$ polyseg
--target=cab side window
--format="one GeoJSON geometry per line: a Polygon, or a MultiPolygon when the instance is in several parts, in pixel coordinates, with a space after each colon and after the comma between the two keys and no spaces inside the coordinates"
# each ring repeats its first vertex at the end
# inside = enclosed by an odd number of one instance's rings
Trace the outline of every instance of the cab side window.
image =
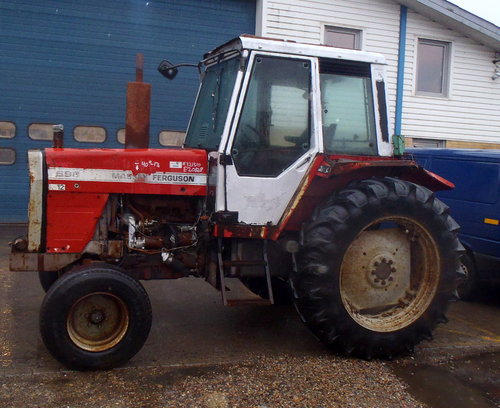
{"type": "Polygon", "coordinates": [[[332,154],[350,154],[377,155],[375,118],[370,68],[368,64],[337,60],[320,60],[320,80],[324,146],[325,152],[332,154]]]}
{"type": "Polygon", "coordinates": [[[231,153],[238,174],[245,176],[277,176],[292,164],[309,149],[310,133],[310,119],[311,103],[310,99],[311,75],[310,61],[264,56],[257,56],[254,61],[251,79],[249,85],[231,153]]]}

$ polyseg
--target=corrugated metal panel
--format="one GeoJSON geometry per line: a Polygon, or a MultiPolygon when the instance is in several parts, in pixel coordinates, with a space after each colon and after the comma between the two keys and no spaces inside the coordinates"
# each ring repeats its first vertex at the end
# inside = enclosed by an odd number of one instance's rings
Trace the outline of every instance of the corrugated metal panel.
{"type": "Polygon", "coordinates": [[[180,71],[175,81],[166,81],[155,69],[164,57],[176,62],[197,62],[203,53],[242,33],[253,33],[255,25],[255,0],[106,0],[69,1],[1,0],[0,5],[0,53],[2,60],[0,67],[0,121],[12,121],[16,123],[17,133],[14,139],[0,139],[0,147],[15,147],[18,161],[12,166],[0,166],[0,222],[17,222],[26,220],[27,188],[26,149],[49,146],[50,142],[33,141],[27,137],[27,126],[34,122],[63,123],[65,127],[65,146],[117,147],[116,134],[118,129],[124,127],[126,82],[135,80],[135,53],[142,52],[145,57],[144,80],[152,84],[151,132],[152,146],[158,147],[158,133],[165,129],[185,130],[197,90],[198,80],[196,70],[187,68],[180,71]],[[72,139],[72,129],[78,125],[90,125],[105,126],[108,140],[102,144],[78,143],[72,139]]]}

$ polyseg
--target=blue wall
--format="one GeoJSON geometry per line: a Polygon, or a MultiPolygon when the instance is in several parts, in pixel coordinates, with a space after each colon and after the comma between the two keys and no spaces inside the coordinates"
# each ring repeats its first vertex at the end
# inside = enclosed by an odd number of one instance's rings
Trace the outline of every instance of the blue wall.
{"type": "Polygon", "coordinates": [[[16,150],[17,160],[14,165],[0,167],[0,222],[22,222],[27,220],[26,210],[28,197],[27,149],[49,147],[52,143],[32,140],[26,135],[29,123],[61,123],[65,125],[65,147],[120,147],[115,138],[117,130],[124,127],[126,83],[135,80],[135,54],[142,52],[145,60],[144,81],[152,84],[151,131],[151,147],[158,147],[158,133],[162,130],[185,130],[198,86],[197,70],[190,68],[182,68],[174,81],[168,81],[156,71],[158,63],[165,58],[177,63],[196,63],[204,53],[242,33],[253,34],[255,25],[255,0],[73,0],[60,1],[50,0],[0,0],[0,53],[2,60],[0,67],[0,121],[14,121],[18,131],[13,139],[0,139],[0,147],[11,147],[16,150]],[[92,125],[106,127],[108,140],[101,144],[79,143],[73,140],[72,131],[76,125],[92,125]]]}

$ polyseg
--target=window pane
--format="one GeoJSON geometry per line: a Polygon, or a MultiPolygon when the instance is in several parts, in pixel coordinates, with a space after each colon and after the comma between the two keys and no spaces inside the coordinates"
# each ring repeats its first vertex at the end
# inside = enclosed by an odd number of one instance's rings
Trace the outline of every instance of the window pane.
{"type": "Polygon", "coordinates": [[[105,141],[106,137],[106,131],[104,128],[95,126],[78,126],[74,128],[74,137],[76,141],[83,142],[88,142],[101,143],[105,141]]]}
{"type": "Polygon", "coordinates": [[[185,132],[181,131],[164,130],[160,132],[159,137],[159,143],[163,146],[182,146],[184,142],[185,136],[185,132]]]}
{"type": "Polygon", "coordinates": [[[53,139],[53,124],[41,123],[34,123],[29,125],[28,130],[28,134],[31,139],[35,140],[52,141],[53,139]]]}
{"type": "Polygon", "coordinates": [[[343,75],[322,73],[320,76],[323,119],[324,146],[326,152],[334,154],[369,154],[373,155],[377,153],[372,92],[370,78],[358,77],[343,75]]]}
{"type": "Polygon", "coordinates": [[[210,149],[216,149],[220,142],[235,82],[240,60],[239,58],[233,58],[212,66],[208,68],[203,79],[202,83],[185,141],[186,147],[198,147],[210,149]]]}
{"type": "Polygon", "coordinates": [[[118,130],[116,135],[118,143],[125,144],[125,130],[126,129],[122,128],[118,130]]]}
{"type": "Polygon", "coordinates": [[[310,131],[310,65],[309,61],[293,60],[268,57],[256,57],[251,78],[233,147],[232,154],[237,171],[241,175],[274,176],[279,174],[293,163],[309,149],[310,131]]]}
{"type": "Polygon", "coordinates": [[[360,45],[361,43],[361,30],[339,27],[325,26],[325,44],[330,45],[336,47],[350,49],[361,49],[360,45]]]}
{"type": "Polygon", "coordinates": [[[441,148],[445,147],[445,141],[442,140],[430,139],[413,138],[412,141],[412,147],[417,148],[441,148]]]}
{"type": "Polygon", "coordinates": [[[0,148],[0,165],[10,165],[14,163],[16,159],[16,155],[14,150],[9,148],[0,148]]]}
{"type": "Polygon", "coordinates": [[[16,132],[16,127],[14,123],[12,122],[1,121],[0,124],[0,138],[4,138],[9,139],[14,137],[16,132]]]}
{"type": "Polygon", "coordinates": [[[446,94],[446,87],[445,89],[447,71],[448,43],[420,39],[418,43],[417,66],[417,91],[442,95],[446,94]]]}
{"type": "Polygon", "coordinates": [[[355,34],[351,33],[329,32],[327,34],[327,40],[328,44],[337,47],[341,48],[354,49],[356,48],[355,43],[355,34]]]}

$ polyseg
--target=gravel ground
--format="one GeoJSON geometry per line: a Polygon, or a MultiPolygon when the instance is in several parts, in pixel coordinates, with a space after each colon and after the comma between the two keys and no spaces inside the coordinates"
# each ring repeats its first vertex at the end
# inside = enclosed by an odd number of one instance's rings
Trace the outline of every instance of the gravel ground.
{"type": "Polygon", "coordinates": [[[417,401],[406,391],[404,383],[395,376],[385,362],[368,362],[331,356],[315,357],[280,356],[275,358],[259,357],[243,363],[179,368],[164,367],[147,369],[127,368],[104,372],[64,372],[0,378],[0,406],[4,408],[13,407],[64,407],[79,408],[131,407],[248,408],[309,407],[321,408],[336,407],[426,407],[417,401]]]}

